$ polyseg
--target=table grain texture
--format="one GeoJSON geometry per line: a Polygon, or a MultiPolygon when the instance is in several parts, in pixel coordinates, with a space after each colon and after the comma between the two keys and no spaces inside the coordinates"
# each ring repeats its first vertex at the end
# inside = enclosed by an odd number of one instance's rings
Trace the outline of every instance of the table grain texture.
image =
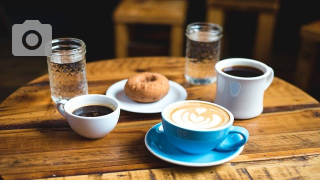
{"type": "MultiPolygon", "coordinates": [[[[276,77],[264,95],[264,110],[262,114],[255,118],[244,120],[235,120],[234,125],[246,127],[251,135],[241,154],[230,161],[220,165],[205,167],[185,167],[169,163],[158,158],[149,152],[144,143],[145,134],[151,127],[161,121],[160,113],[140,114],[121,110],[119,122],[113,131],[103,138],[95,140],[86,139],[76,134],[69,126],[65,118],[60,115],[51,99],[48,75],[44,75],[24,85],[6,99],[0,106],[0,179],[123,179],[263,179],[320,179],[320,103],[298,88],[276,77]]],[[[187,99],[195,99],[214,102],[216,84],[197,86],[188,84],[183,76],[185,57],[135,57],[103,60],[87,63],[87,75],[90,94],[104,94],[111,85],[134,74],[145,71],[161,73],[169,79],[178,83],[186,89],[188,94],[187,99]]]]}

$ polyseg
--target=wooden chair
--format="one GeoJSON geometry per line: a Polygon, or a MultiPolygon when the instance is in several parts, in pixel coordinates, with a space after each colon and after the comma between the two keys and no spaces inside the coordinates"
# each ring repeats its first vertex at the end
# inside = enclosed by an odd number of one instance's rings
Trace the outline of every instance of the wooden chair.
{"type": "MultiPolygon", "coordinates": [[[[255,40],[253,54],[253,58],[262,62],[267,63],[270,58],[272,44],[274,33],[275,25],[277,17],[277,13],[280,6],[280,0],[206,0],[207,8],[207,21],[219,24],[224,28],[226,21],[226,13],[229,11],[252,12],[256,12],[258,16],[257,20],[257,24],[255,40]]],[[[222,38],[222,45],[226,46],[225,39],[227,38],[222,38]]],[[[225,51],[226,47],[222,47],[221,51],[225,51]]]]}
{"type": "Polygon", "coordinates": [[[301,40],[301,45],[297,64],[296,69],[294,83],[296,85],[302,89],[308,92],[310,89],[312,83],[312,79],[316,79],[315,68],[320,66],[319,57],[319,53],[318,53],[320,41],[320,20],[318,21],[312,22],[308,24],[301,26],[300,31],[301,40]]]}
{"type": "Polygon", "coordinates": [[[184,35],[186,16],[188,2],[183,0],[176,1],[154,0],[122,0],[118,5],[115,10],[113,14],[113,18],[115,23],[115,47],[116,51],[115,53],[117,58],[122,57],[128,57],[128,46],[130,39],[130,33],[128,29],[129,25],[143,24],[148,25],[166,25],[170,26],[170,52],[169,50],[171,56],[183,56],[184,39],[184,35]]]}

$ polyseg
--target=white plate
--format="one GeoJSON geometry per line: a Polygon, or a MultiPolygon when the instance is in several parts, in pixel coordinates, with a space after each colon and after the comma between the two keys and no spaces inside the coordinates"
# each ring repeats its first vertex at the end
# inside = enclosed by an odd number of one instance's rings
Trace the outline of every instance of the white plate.
{"type": "Polygon", "coordinates": [[[150,103],[139,103],[132,100],[128,97],[126,95],[124,92],[124,87],[127,80],[128,79],[124,79],[110,86],[106,92],[106,96],[112,97],[116,99],[120,102],[120,106],[122,110],[139,113],[157,113],[162,111],[165,106],[172,103],[177,101],[186,100],[187,96],[187,93],[185,89],[179,84],[173,81],[169,81],[170,88],[168,94],[163,98],[156,102],[150,103]]]}

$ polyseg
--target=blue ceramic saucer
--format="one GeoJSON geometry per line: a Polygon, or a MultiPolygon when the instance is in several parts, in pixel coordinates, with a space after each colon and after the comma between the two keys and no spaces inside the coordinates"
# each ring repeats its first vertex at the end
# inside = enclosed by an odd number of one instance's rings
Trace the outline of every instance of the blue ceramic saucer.
{"type": "MultiPolygon", "coordinates": [[[[184,153],[175,148],[169,141],[164,133],[159,131],[162,127],[162,123],[159,123],[149,129],[145,136],[145,144],[149,151],[157,157],[165,161],[175,164],[184,166],[197,167],[201,167],[218,165],[229,161],[233,159],[239,155],[243,151],[244,146],[232,151],[211,151],[207,153],[198,155],[193,155],[184,153]]],[[[227,140],[231,141],[232,138],[228,138],[227,140]]]]}

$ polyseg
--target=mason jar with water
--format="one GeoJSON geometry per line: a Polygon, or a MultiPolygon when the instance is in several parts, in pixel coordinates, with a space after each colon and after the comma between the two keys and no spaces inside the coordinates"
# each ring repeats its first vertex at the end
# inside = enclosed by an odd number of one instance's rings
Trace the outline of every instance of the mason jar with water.
{"type": "Polygon", "coordinates": [[[47,56],[47,61],[50,84],[51,97],[55,103],[56,103],[62,100],[68,100],[76,96],[81,95],[88,94],[88,86],[86,74],[86,47],[85,43],[81,40],[76,38],[60,38],[52,40],[52,53],[47,56]]]}
{"type": "Polygon", "coordinates": [[[185,77],[188,82],[192,84],[201,85],[214,83],[217,78],[216,76],[215,65],[220,59],[220,40],[222,36],[222,27],[216,24],[204,22],[195,22],[187,25],[186,32],[186,38],[187,36],[186,45],[186,56],[185,73],[185,77]]]}

